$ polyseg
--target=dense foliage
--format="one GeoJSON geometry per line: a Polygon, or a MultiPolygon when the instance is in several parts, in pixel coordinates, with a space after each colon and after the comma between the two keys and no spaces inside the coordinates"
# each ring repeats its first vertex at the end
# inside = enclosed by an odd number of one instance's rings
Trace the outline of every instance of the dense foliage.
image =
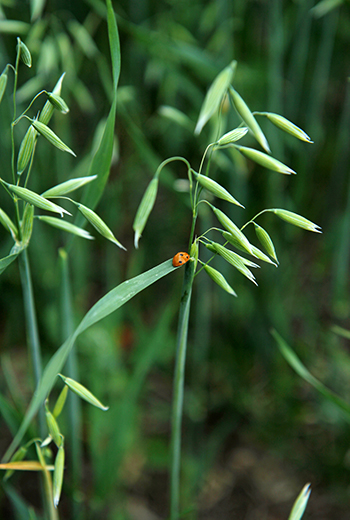
{"type": "MultiPolygon", "coordinates": [[[[68,315],[59,307],[62,296],[62,250],[69,250],[74,329],[91,306],[114,286],[156,266],[188,247],[191,210],[186,192],[187,168],[181,161],[169,164],[160,177],[158,196],[138,248],[134,249],[133,221],[143,194],[160,163],[173,155],[186,157],[197,171],[206,145],[217,137],[219,119],[214,117],[198,136],[193,133],[208,86],[223,68],[236,59],[235,86],[252,110],[280,113],[305,130],[315,144],[299,142],[260,119],[274,156],[297,172],[294,178],[269,171],[237,153],[219,152],[211,160],[216,177],[247,209],[244,215],[235,207],[231,214],[239,226],[266,207],[282,207],[301,214],[322,227],[323,234],[317,237],[266,214],[261,224],[273,236],[280,267],[261,265],[257,288],[223,262],[217,265],[239,297],[231,298],[200,272],[192,296],[184,407],[182,463],[182,500],[187,518],[287,518],[295,497],[306,482],[311,482],[313,490],[307,511],[310,519],[346,518],[349,484],[349,415],[289,366],[270,331],[275,328],[314,376],[346,401],[349,397],[349,341],[338,334],[349,327],[349,264],[350,208],[348,172],[350,103],[347,61],[350,18],[347,2],[325,13],[313,10],[314,1],[277,2],[237,1],[202,1],[113,2],[119,30],[121,58],[112,164],[108,183],[95,210],[127,249],[126,253],[98,235],[93,243],[78,238],[71,243],[68,234],[36,221],[28,253],[31,263],[44,366],[68,335],[64,328],[68,315]]],[[[164,518],[168,515],[170,422],[177,319],[182,280],[181,270],[149,287],[124,306],[78,338],[70,371],[110,408],[106,413],[84,404],[60,416],[67,450],[65,480],[60,506],[61,518],[122,519],[164,518]]],[[[66,72],[61,93],[70,109],[69,115],[54,114],[50,126],[78,157],[63,153],[41,140],[36,152],[31,188],[39,193],[70,178],[86,177],[112,105],[115,74],[111,67],[105,3],[98,0],[30,2],[12,0],[0,4],[0,69],[15,61],[18,35],[32,54],[32,70],[21,65],[17,100],[23,111],[38,91],[52,91],[62,73],[66,72]]],[[[0,282],[1,409],[1,455],[7,451],[33,393],[35,382],[27,347],[20,276],[15,262],[3,272],[0,282]]],[[[32,518],[29,506],[41,518],[40,478],[34,473],[14,474],[1,491],[0,516],[4,518],[32,518]]],[[[12,118],[11,72],[0,108],[1,142],[1,178],[5,178],[5,165],[11,164],[11,142],[8,128],[12,118]]],[[[203,205],[197,236],[216,223],[211,210],[203,205]]],[[[241,123],[235,112],[223,105],[224,131],[241,123]]],[[[0,225],[0,258],[9,254],[11,235],[0,225]]],[[[29,124],[21,120],[16,137],[17,151],[29,124]]],[[[57,381],[49,399],[52,408],[63,385],[57,381]]],[[[10,213],[9,197],[0,197],[0,208],[10,213]]],[[[33,106],[32,117],[43,108],[39,98],[33,106]]],[[[243,145],[256,146],[248,135],[243,145]]],[[[27,439],[36,435],[35,421],[27,439]]],[[[246,230],[253,242],[254,228],[246,230]]]]}

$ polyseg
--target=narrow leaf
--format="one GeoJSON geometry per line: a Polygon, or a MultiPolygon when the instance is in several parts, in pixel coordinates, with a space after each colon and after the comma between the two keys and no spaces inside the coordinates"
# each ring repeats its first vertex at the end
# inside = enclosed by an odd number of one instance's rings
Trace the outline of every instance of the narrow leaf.
{"type": "Polygon", "coordinates": [[[46,367],[20,427],[4,457],[6,461],[10,457],[21,441],[31,422],[36,413],[51,390],[58,374],[61,370],[78,336],[88,328],[113,312],[119,308],[139,293],[163,277],[176,270],[170,259],[157,266],[152,269],[124,282],[113,289],[99,300],[88,312],[82,320],[75,331],[61,346],[52,357],[46,367]]]}
{"type": "Polygon", "coordinates": [[[309,371],[303,364],[292,349],[288,345],[282,337],[274,329],[270,332],[276,341],[281,353],[285,359],[298,375],[311,385],[325,398],[337,406],[338,409],[345,413],[345,417],[350,423],[350,404],[349,404],[341,398],[337,396],[334,392],[328,389],[325,385],[312,375],[309,371]]]}

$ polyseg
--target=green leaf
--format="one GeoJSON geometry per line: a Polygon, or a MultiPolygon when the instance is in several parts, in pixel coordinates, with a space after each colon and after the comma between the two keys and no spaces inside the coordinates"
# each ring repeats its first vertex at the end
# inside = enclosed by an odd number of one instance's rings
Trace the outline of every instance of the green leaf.
{"type": "Polygon", "coordinates": [[[350,422],[350,404],[349,404],[330,390],[321,382],[310,373],[300,360],[292,349],[288,345],[282,337],[273,329],[271,332],[278,346],[281,353],[285,359],[298,375],[315,388],[321,395],[334,404],[343,412],[345,412],[345,417],[348,422],[350,422]]]}
{"type": "Polygon", "coordinates": [[[133,278],[122,283],[110,291],[97,302],[86,314],[75,331],[61,346],[55,353],[50,360],[47,365],[21,425],[17,433],[5,455],[4,459],[8,460],[21,441],[33,418],[51,390],[55,382],[56,377],[63,367],[69,353],[73,347],[78,336],[87,329],[125,304],[136,295],[161,278],[176,270],[171,259],[133,278]]]}
{"type": "Polygon", "coordinates": [[[11,250],[10,254],[4,258],[0,259],[0,275],[4,272],[7,267],[12,263],[25,248],[25,246],[21,245],[20,246],[16,245],[11,249],[11,250]]]}
{"type": "Polygon", "coordinates": [[[113,6],[111,0],[106,0],[107,8],[107,13],[108,33],[110,48],[112,66],[113,78],[113,82],[114,90],[116,91],[119,79],[120,73],[121,64],[120,45],[118,31],[115,14],[114,15],[113,6]]]}
{"type": "Polygon", "coordinates": [[[290,514],[288,520],[300,520],[302,517],[306,508],[309,498],[309,497],[311,493],[310,484],[306,484],[300,493],[295,502],[292,509],[290,514]]]}
{"type": "Polygon", "coordinates": [[[198,135],[208,121],[218,109],[223,98],[233,78],[237,63],[236,61],[232,61],[226,68],[219,73],[210,87],[207,93],[200,111],[198,121],[195,130],[195,134],[198,135]]]}
{"type": "MultiPolygon", "coordinates": [[[[113,101],[110,109],[101,141],[99,146],[92,160],[89,172],[89,176],[97,175],[97,178],[93,185],[88,186],[85,192],[82,200],[83,204],[94,210],[101,197],[108,180],[113,151],[114,134],[117,99],[117,87],[119,79],[121,62],[118,30],[111,0],[107,0],[107,18],[113,76],[113,82],[114,88],[113,101]]],[[[77,226],[82,226],[83,218],[79,215],[76,221],[77,226]]]]}
{"type": "Polygon", "coordinates": [[[312,9],[310,9],[311,13],[316,17],[314,18],[320,18],[327,14],[334,9],[338,7],[344,3],[344,0],[322,0],[316,4],[312,9]]]}

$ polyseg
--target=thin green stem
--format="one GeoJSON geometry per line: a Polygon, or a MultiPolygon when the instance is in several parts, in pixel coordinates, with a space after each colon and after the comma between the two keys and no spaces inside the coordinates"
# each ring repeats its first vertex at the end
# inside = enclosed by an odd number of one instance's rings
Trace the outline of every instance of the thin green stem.
{"type": "MultiPolygon", "coordinates": [[[[82,413],[81,402],[77,395],[71,391],[67,402],[68,408],[68,418],[71,435],[71,448],[70,452],[72,472],[72,485],[73,489],[81,489],[82,447],[82,413]]],[[[60,249],[59,254],[60,258],[61,280],[61,292],[60,296],[61,302],[61,326],[62,340],[64,341],[74,333],[74,325],[71,287],[69,269],[69,258],[65,249],[60,249]]],[[[72,349],[67,358],[67,375],[75,380],[79,380],[78,362],[76,353],[76,349],[72,349]]],[[[78,519],[81,512],[81,508],[75,499],[73,505],[73,513],[74,518],[78,519]]]]}
{"type": "MultiPolygon", "coordinates": [[[[41,378],[42,372],[42,363],[41,352],[37,321],[33,290],[29,259],[27,249],[25,249],[19,256],[19,261],[20,275],[23,294],[25,318],[27,333],[27,339],[32,361],[35,383],[37,386],[41,378]]],[[[44,439],[45,431],[44,411],[42,407],[39,412],[39,428],[40,436],[44,439]]]]}
{"type": "Polygon", "coordinates": [[[195,267],[195,262],[190,261],[186,264],[180,307],[177,340],[177,347],[175,368],[174,381],[174,393],[173,398],[172,421],[171,456],[171,493],[170,516],[170,520],[178,520],[179,516],[180,496],[180,472],[181,450],[181,432],[183,409],[184,386],[185,366],[187,343],[187,338],[191,298],[195,267]]]}

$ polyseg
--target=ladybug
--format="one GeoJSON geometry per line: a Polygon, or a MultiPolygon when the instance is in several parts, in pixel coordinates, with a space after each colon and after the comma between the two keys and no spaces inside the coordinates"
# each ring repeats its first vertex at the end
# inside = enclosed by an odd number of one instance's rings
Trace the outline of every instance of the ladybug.
{"type": "Polygon", "coordinates": [[[184,252],[178,252],[173,258],[172,263],[174,267],[178,267],[183,265],[184,264],[190,259],[190,255],[188,253],[184,252]]]}

